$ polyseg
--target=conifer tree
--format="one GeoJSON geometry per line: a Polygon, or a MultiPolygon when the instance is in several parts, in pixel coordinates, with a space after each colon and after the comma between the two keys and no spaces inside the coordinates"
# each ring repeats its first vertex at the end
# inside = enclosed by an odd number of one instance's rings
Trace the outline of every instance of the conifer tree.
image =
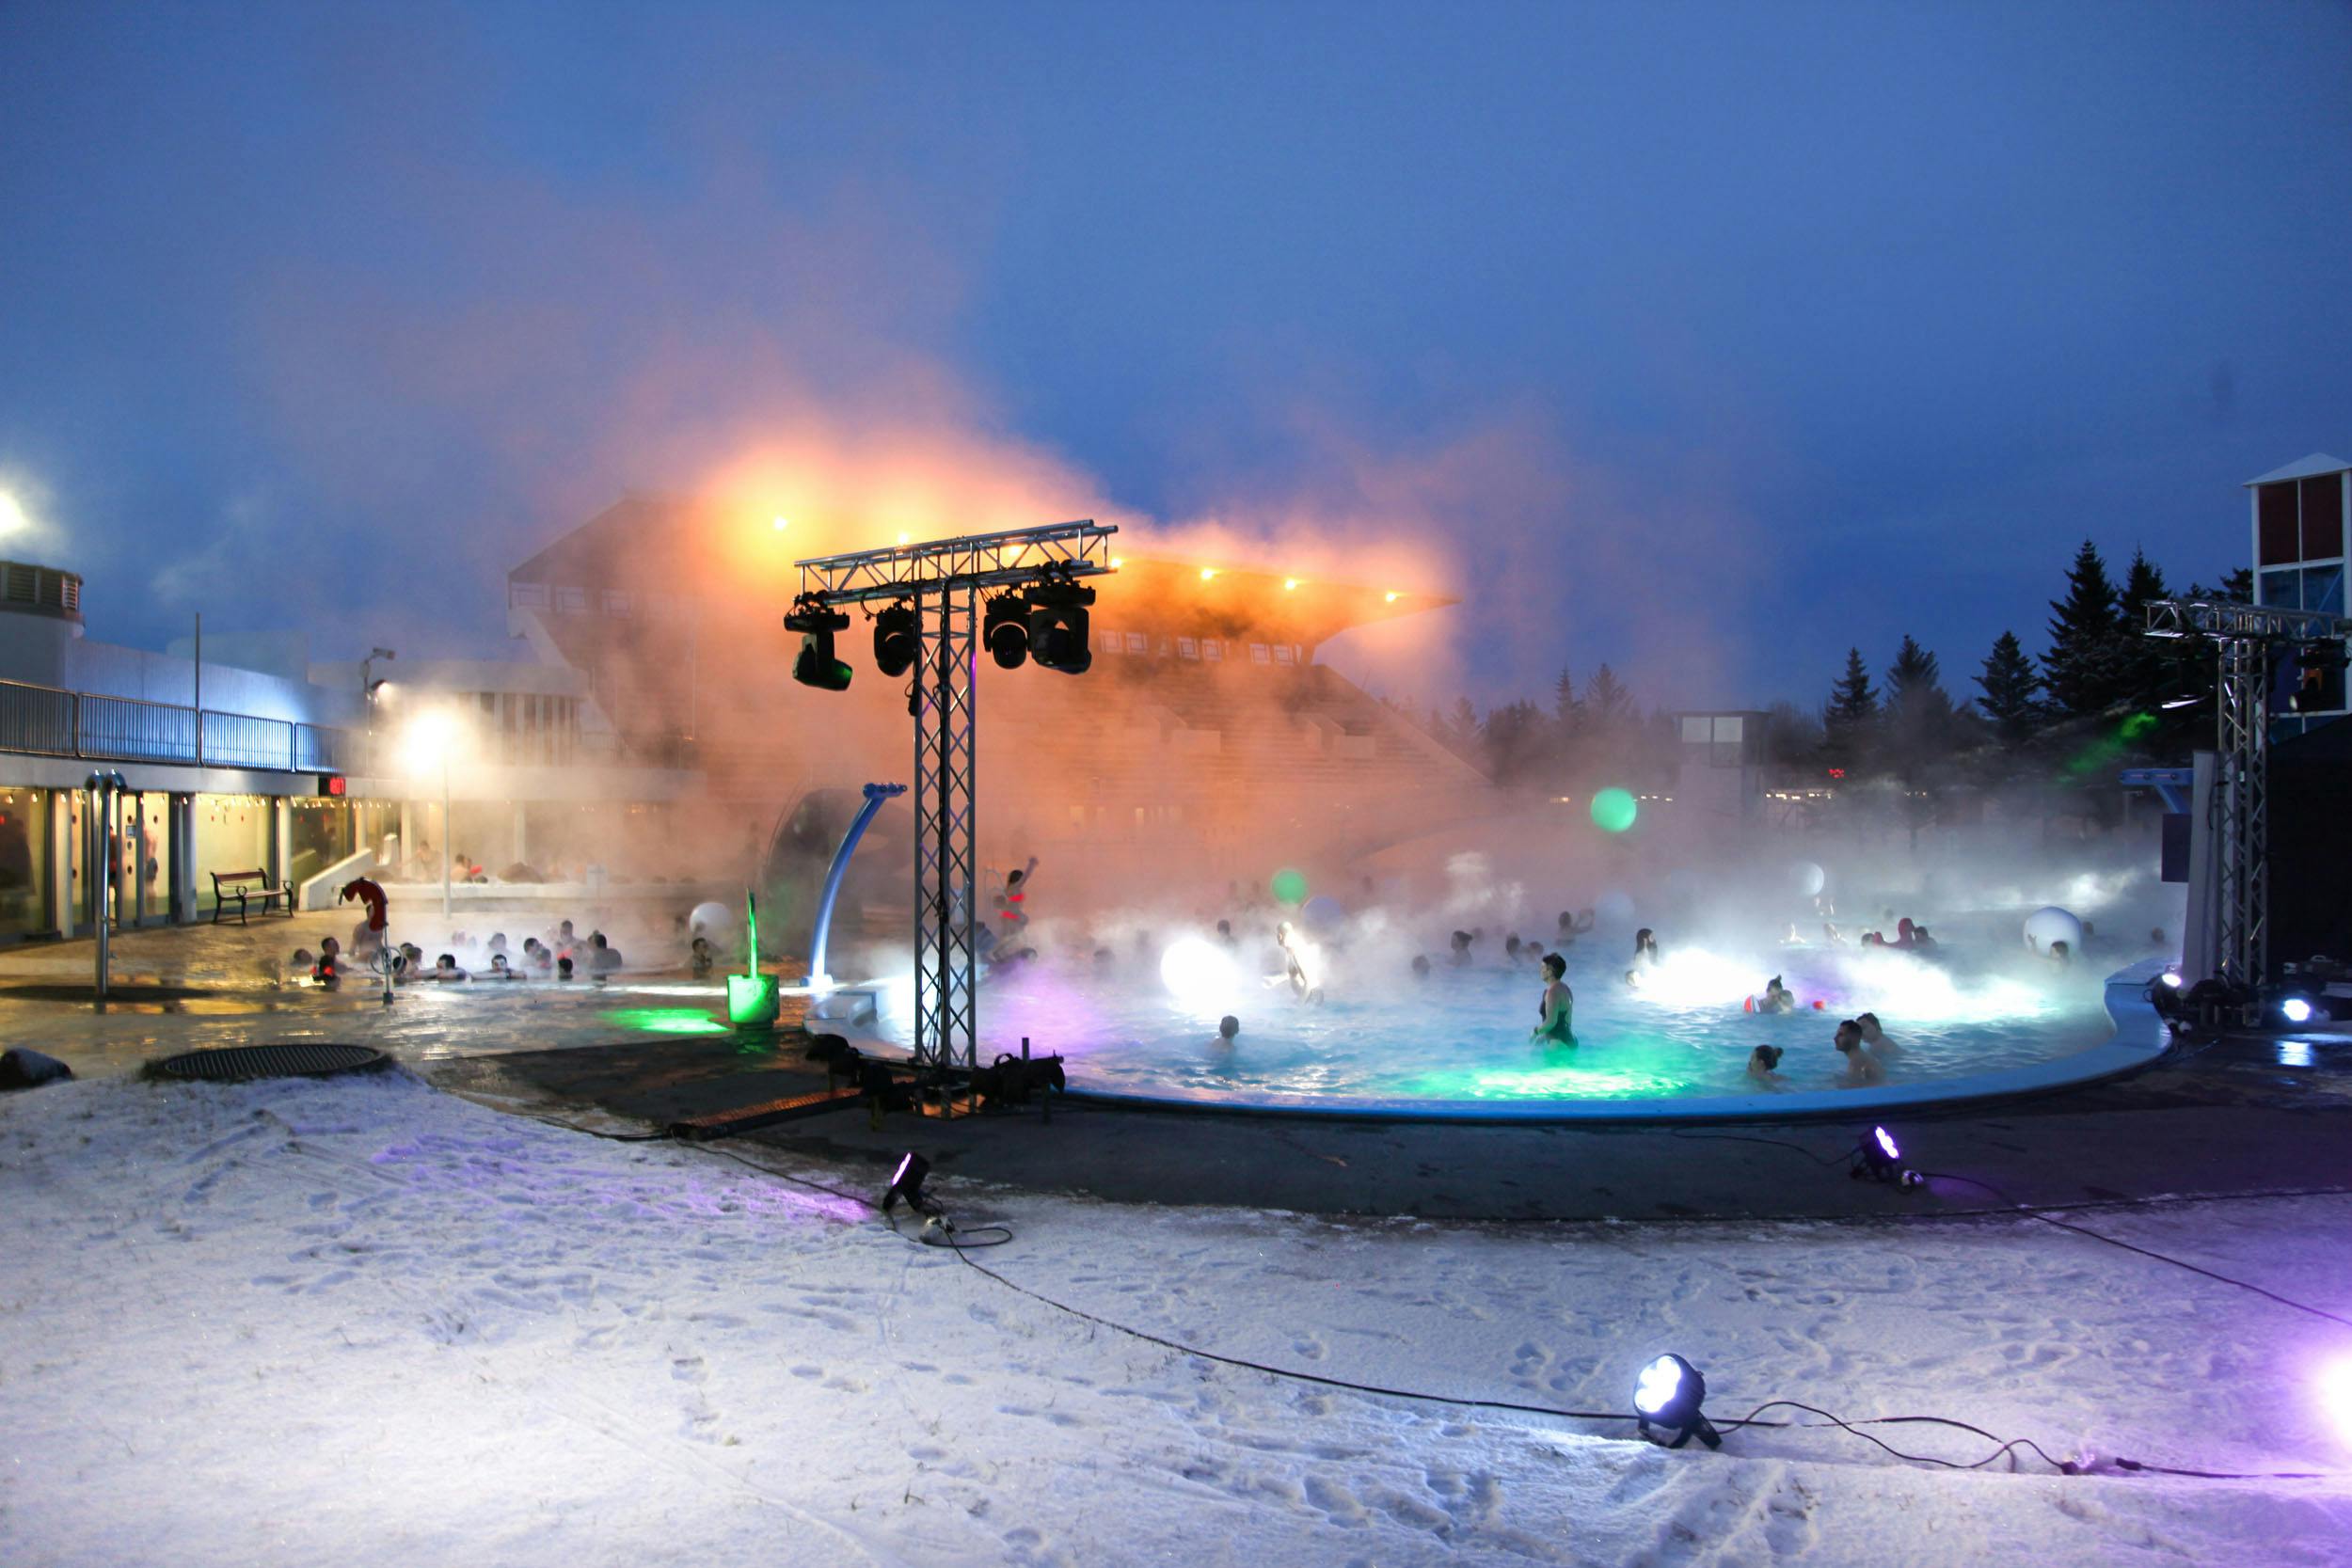
{"type": "Polygon", "coordinates": [[[1603,662],[1588,683],[1582,705],[1583,721],[1589,728],[1604,730],[1620,727],[1632,711],[1632,697],[1630,691],[1619,683],[1609,665],[1603,662]]]}
{"type": "Polygon", "coordinates": [[[2175,678],[2178,650],[2173,644],[2145,636],[2146,605],[2171,597],[2159,569],[2137,547],[2120,595],[2120,632],[2126,680],[2122,695],[2137,705],[2154,704],[2169,694],[2169,688],[2175,678]]]}
{"type": "Polygon", "coordinates": [[[2095,545],[2086,538],[2069,570],[2067,597],[2049,603],[2055,616],[2050,624],[2051,644],[2042,660],[2042,677],[2054,711],[2070,718],[2101,713],[2122,695],[2129,679],[2117,594],[2095,545]]]}
{"type": "Polygon", "coordinates": [[[1564,665],[1555,685],[1553,706],[1553,718],[1559,732],[1564,736],[1573,734],[1578,727],[1581,710],[1570,671],[1564,665]]]}
{"type": "Polygon", "coordinates": [[[1833,686],[1831,696],[1823,710],[1824,753],[1837,767],[1851,767],[1860,762],[1878,719],[1878,698],[1858,648],[1850,648],[1845,673],[1833,686]]]}
{"type": "Polygon", "coordinates": [[[2037,697],[2041,682],[2013,631],[2006,630],[1998,637],[1977,679],[1982,694],[1975,701],[2001,739],[2014,743],[2029,735],[2041,712],[2037,697]]]}

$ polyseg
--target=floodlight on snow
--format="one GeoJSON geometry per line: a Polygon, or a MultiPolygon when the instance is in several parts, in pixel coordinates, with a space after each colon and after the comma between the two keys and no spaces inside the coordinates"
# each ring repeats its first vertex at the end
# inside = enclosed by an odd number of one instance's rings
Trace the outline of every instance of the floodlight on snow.
{"type": "Polygon", "coordinates": [[[1646,1438],[1653,1425],[1675,1435],[1663,1446],[1681,1449],[1694,1434],[1710,1449],[1721,1448],[1721,1434],[1701,1412],[1707,1386],[1698,1368],[1680,1355],[1670,1353],[1654,1357],[1639,1373],[1633,1398],[1638,1431],[1646,1438]]]}
{"type": "Polygon", "coordinates": [[[936,1213],[936,1205],[922,1193],[922,1186],[930,1167],[930,1162],[918,1153],[910,1150],[903,1156],[885,1193],[881,1209],[886,1217],[902,1199],[913,1212],[925,1214],[936,1213]]]}
{"type": "Polygon", "coordinates": [[[1866,1176],[1878,1181],[1910,1187],[1921,1186],[1924,1180],[1917,1173],[1902,1168],[1900,1151],[1896,1140],[1883,1126],[1874,1125],[1858,1145],[1849,1170],[1850,1177],[1860,1179],[1866,1176]]]}

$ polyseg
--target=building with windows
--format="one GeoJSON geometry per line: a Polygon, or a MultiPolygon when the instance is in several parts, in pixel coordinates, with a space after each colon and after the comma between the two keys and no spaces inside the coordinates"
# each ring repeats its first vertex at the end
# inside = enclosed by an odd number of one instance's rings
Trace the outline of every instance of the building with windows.
{"type": "MultiPolygon", "coordinates": [[[[2347,548],[2352,535],[2352,465],[2324,453],[2315,453],[2249,482],[2255,604],[2344,615],[2347,548]]],[[[2327,706],[2276,719],[2273,737],[2286,739],[2344,716],[2344,684],[2340,679],[2330,685],[2327,706]]]]}
{"type": "Polygon", "coordinates": [[[117,927],[208,919],[215,902],[213,875],[249,870],[296,883],[343,856],[370,831],[368,805],[323,793],[323,780],[340,774],[355,752],[357,701],[279,673],[199,657],[197,651],[156,653],[96,641],[85,636],[83,584],[79,576],[35,563],[0,562],[0,942],[93,930],[103,887],[117,927]],[[96,886],[88,871],[87,780],[100,770],[124,775],[120,841],[106,847],[96,886]]]}

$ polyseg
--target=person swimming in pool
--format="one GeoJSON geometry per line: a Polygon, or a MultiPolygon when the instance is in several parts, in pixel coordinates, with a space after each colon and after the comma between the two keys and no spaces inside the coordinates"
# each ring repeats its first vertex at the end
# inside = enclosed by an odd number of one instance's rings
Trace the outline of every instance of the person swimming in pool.
{"type": "Polygon", "coordinates": [[[1233,1015],[1225,1015],[1219,1019],[1216,1038],[1211,1042],[1213,1047],[1229,1051],[1233,1048],[1240,1026],[1238,1019],[1233,1015]]]}
{"type": "Polygon", "coordinates": [[[1286,981],[1296,997],[1305,1002],[1318,1004],[1325,1000],[1321,984],[1321,953],[1317,946],[1291,923],[1284,920],[1276,928],[1276,941],[1283,956],[1284,973],[1276,982],[1286,981]]]}
{"type": "Polygon", "coordinates": [[[1840,1087],[1876,1086],[1884,1083],[1884,1069],[1878,1058],[1863,1048],[1863,1032],[1859,1023],[1851,1019],[1840,1022],[1835,1036],[1835,1046],[1846,1061],[1845,1069],[1835,1077],[1834,1082],[1840,1087]]]}
{"type": "Polygon", "coordinates": [[[1898,1042],[1885,1034],[1875,1012],[1867,1011],[1857,1015],[1854,1021],[1860,1031],[1864,1048],[1882,1062],[1901,1053],[1901,1048],[1898,1042]]]}
{"type": "Polygon", "coordinates": [[[1655,967],[1660,960],[1659,945],[1651,928],[1644,927],[1636,931],[1635,938],[1634,960],[1637,966],[1645,968],[1655,967]]]}
{"type": "Polygon", "coordinates": [[[1547,979],[1539,1006],[1540,1024],[1531,1034],[1531,1042],[1575,1045],[1577,1041],[1572,1030],[1573,992],[1565,981],[1565,960],[1561,955],[1552,952],[1542,958],[1542,970],[1547,979]]]}
{"type": "Polygon", "coordinates": [[[1756,1000],[1756,1010],[1759,1013],[1786,1014],[1796,1010],[1796,998],[1784,985],[1781,976],[1776,974],[1769,979],[1764,994],[1756,1000]]]}
{"type": "Polygon", "coordinates": [[[1471,945],[1474,939],[1472,932],[1458,929],[1451,932],[1451,963],[1457,967],[1468,965],[1471,960],[1471,945]]]}
{"type": "Polygon", "coordinates": [[[1777,1069],[1783,1055],[1783,1048],[1768,1044],[1756,1046],[1748,1060],[1746,1070],[1751,1078],[1774,1084],[1782,1082],[1777,1069]]]}

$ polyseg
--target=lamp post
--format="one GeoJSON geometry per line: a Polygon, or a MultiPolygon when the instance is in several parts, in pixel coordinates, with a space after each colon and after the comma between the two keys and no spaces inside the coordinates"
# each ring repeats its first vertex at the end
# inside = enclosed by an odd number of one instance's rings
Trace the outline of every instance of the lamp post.
{"type": "Polygon", "coordinates": [[[393,660],[396,656],[393,650],[377,645],[362,662],[363,721],[366,727],[370,750],[369,771],[374,772],[376,761],[373,755],[377,692],[383,682],[373,679],[372,667],[376,660],[393,660]]]}

